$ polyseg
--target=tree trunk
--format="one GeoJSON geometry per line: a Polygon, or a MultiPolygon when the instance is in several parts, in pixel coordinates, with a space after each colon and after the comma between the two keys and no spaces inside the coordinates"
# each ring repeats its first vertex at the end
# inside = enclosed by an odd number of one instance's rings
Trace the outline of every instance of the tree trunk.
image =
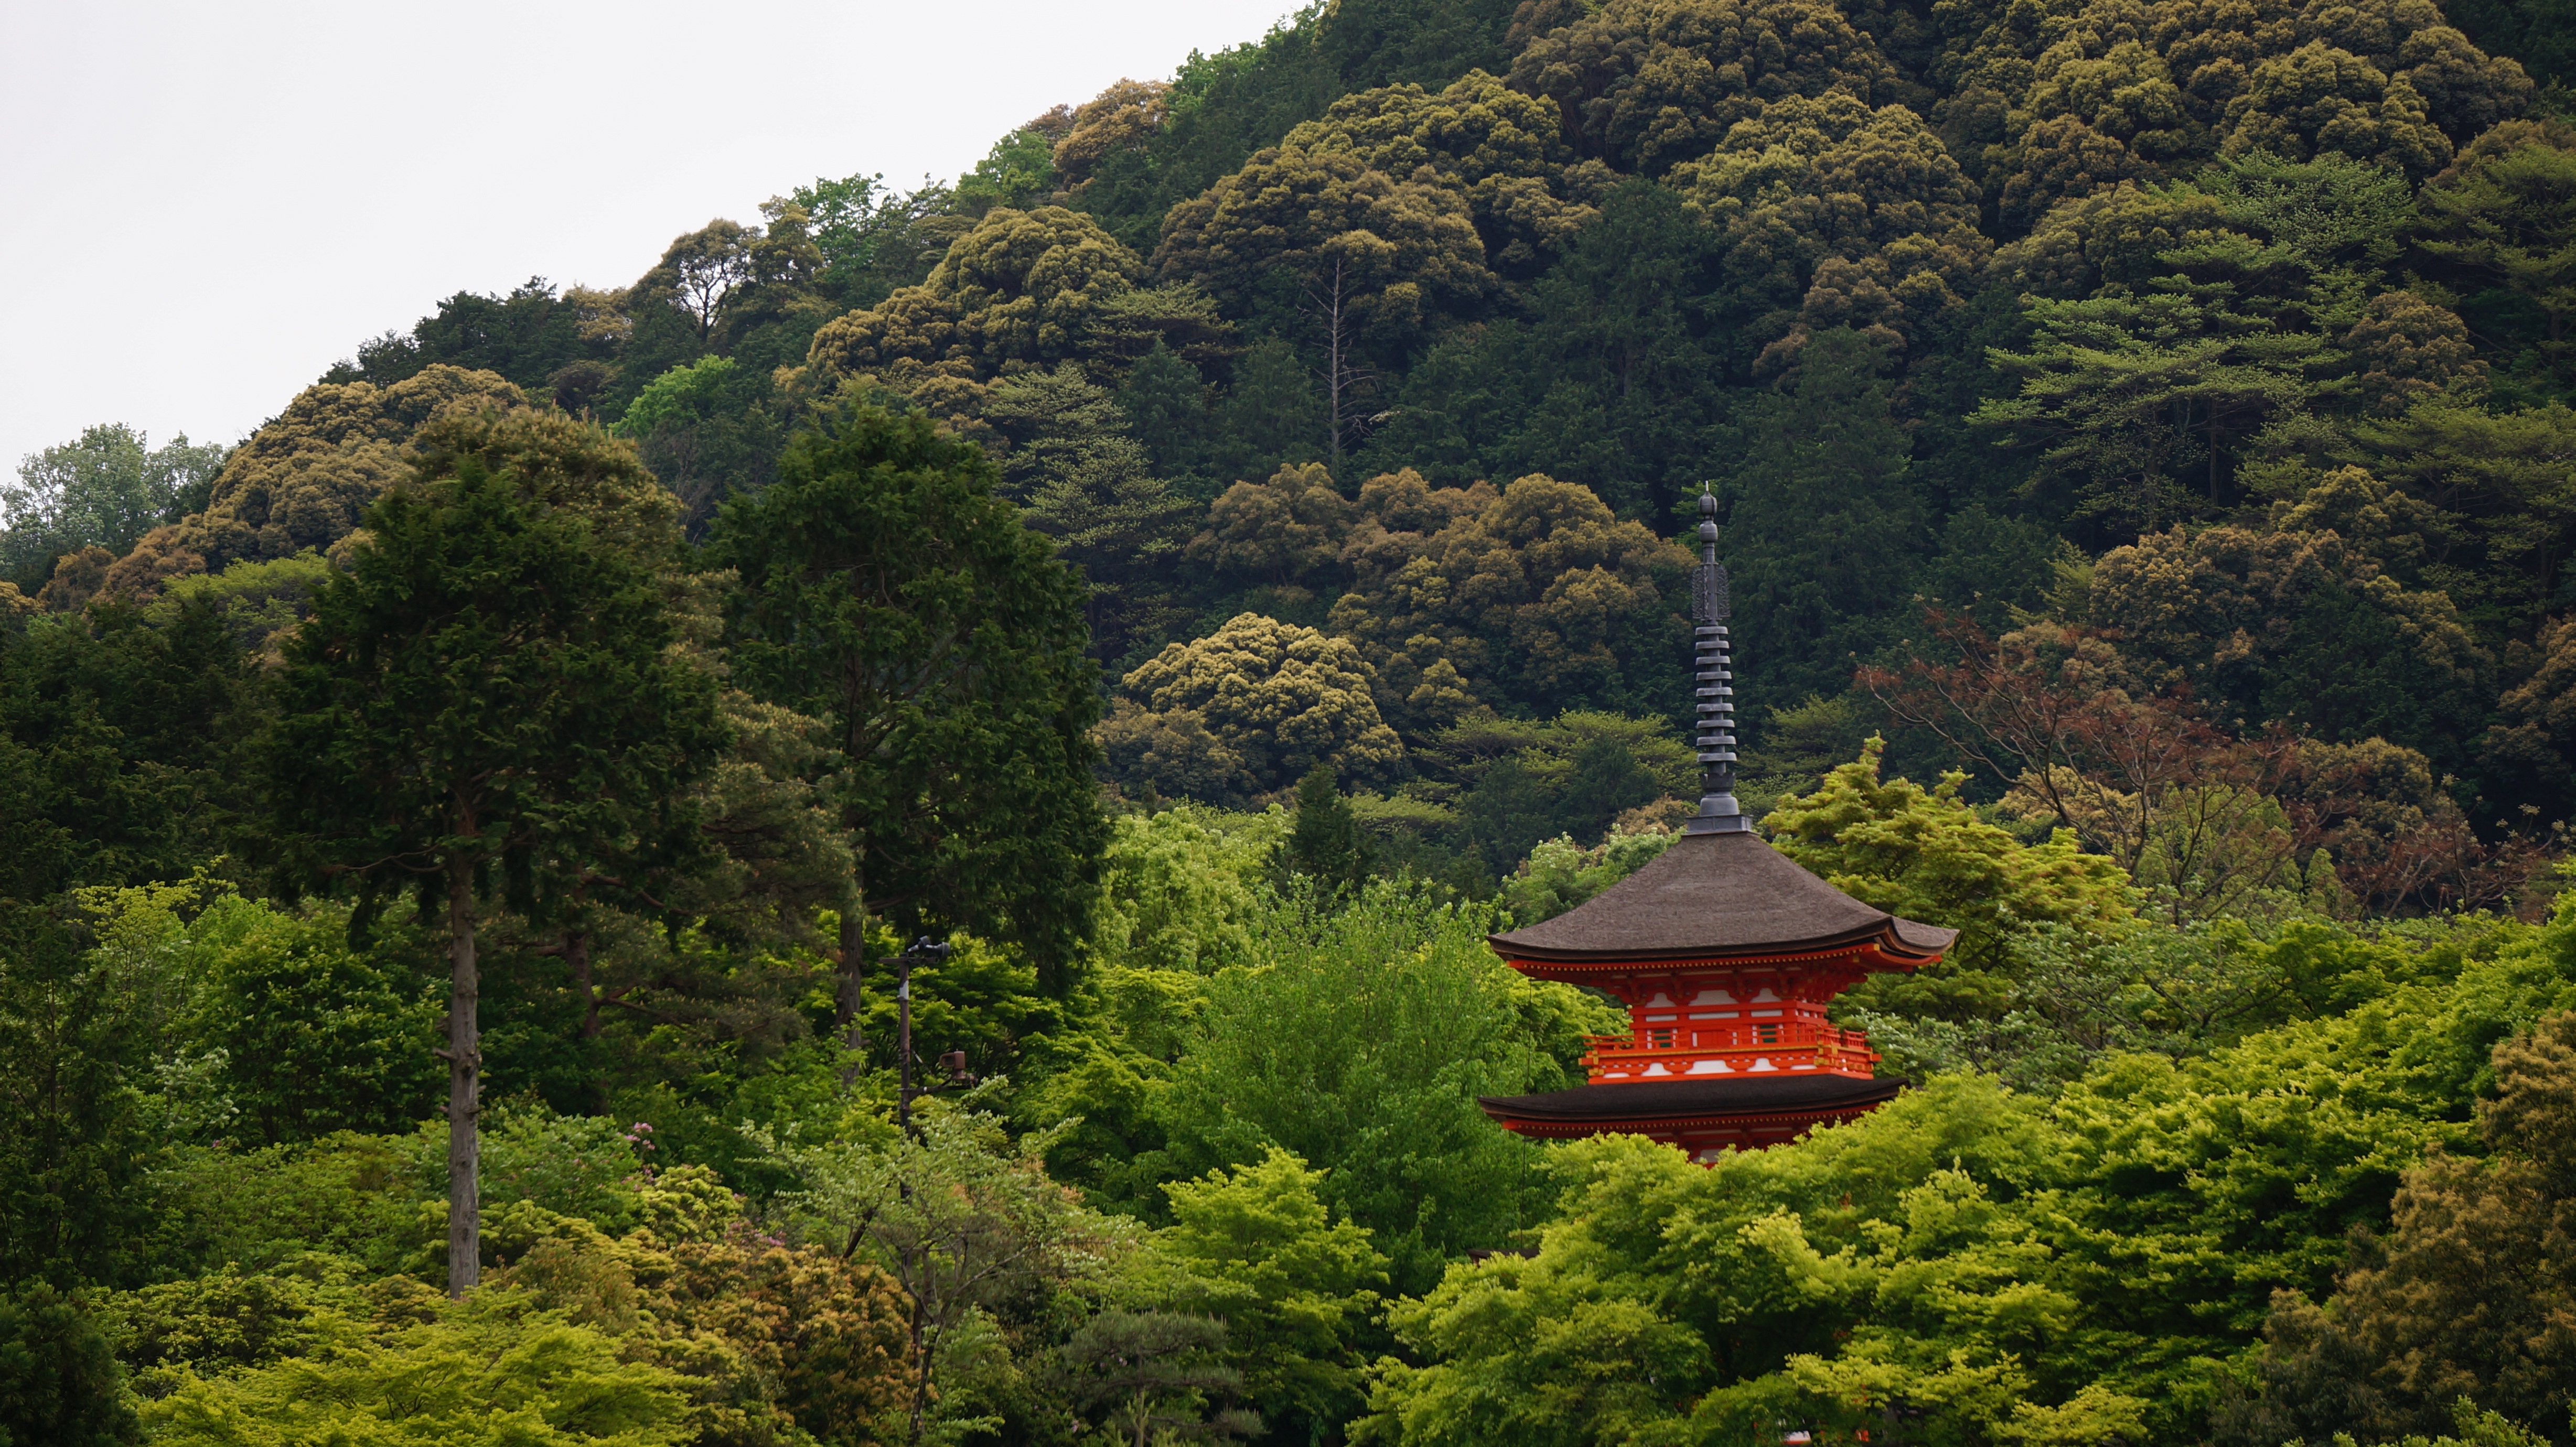
{"type": "Polygon", "coordinates": [[[479,1282],[479,1034],[477,1018],[478,978],[470,863],[452,856],[447,867],[451,965],[451,998],[447,1052],[450,1064],[449,1141],[449,1295],[460,1299],[479,1282]]]}
{"type": "Polygon", "coordinates": [[[584,1011],[579,1033],[584,1041],[595,1040],[601,1035],[600,998],[594,987],[589,938],[586,931],[577,929],[567,932],[564,943],[564,957],[571,968],[582,998],[584,1011]]]}
{"type": "MultiPolygon", "coordinates": [[[[583,1018],[579,1034],[585,1045],[585,1063],[595,1069],[597,1060],[594,1044],[602,1033],[600,1010],[601,997],[594,984],[589,936],[586,930],[576,929],[567,932],[564,943],[564,957],[571,968],[583,1002],[583,1018]]],[[[593,1077],[592,1086],[596,1110],[601,1115],[609,1115],[611,1100],[608,1081],[603,1077],[593,1077]]]]}
{"type": "Polygon", "coordinates": [[[860,1016],[865,954],[865,919],[863,882],[854,874],[849,899],[841,913],[838,936],[839,972],[835,1011],[836,1029],[848,1057],[840,1075],[845,1092],[853,1086],[860,1068],[857,1053],[864,1045],[860,1016]]]}

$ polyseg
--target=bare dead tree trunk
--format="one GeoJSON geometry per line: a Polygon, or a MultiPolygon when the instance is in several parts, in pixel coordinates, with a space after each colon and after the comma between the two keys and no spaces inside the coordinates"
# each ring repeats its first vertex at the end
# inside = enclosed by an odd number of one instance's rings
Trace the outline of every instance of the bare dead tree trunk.
{"type": "Polygon", "coordinates": [[[449,1295],[461,1299],[479,1282],[479,1032],[477,1014],[479,984],[470,862],[452,854],[446,865],[451,946],[451,997],[447,1055],[450,1067],[449,1138],[449,1295]]]}

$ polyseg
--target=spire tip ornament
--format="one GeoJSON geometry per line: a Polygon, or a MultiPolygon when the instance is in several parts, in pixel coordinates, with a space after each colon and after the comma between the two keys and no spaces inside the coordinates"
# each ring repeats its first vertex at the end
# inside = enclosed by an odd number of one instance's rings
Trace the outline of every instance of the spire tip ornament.
{"type": "Polygon", "coordinates": [[[1729,636],[1725,621],[1732,614],[1728,572],[1716,557],[1718,503],[1705,483],[1699,503],[1702,560],[1692,575],[1692,612],[1695,646],[1696,758],[1703,768],[1702,795],[1697,813],[1685,823],[1684,834],[1747,832],[1751,827],[1733,794],[1736,741],[1729,636]]]}

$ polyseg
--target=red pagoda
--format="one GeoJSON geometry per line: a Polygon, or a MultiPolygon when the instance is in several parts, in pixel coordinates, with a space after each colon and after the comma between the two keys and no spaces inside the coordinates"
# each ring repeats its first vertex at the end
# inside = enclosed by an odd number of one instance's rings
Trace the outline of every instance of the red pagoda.
{"type": "Polygon", "coordinates": [[[1698,735],[1704,794],[1681,839],[1639,872],[1563,916],[1491,938],[1492,947],[1525,975],[1596,987],[1623,1001],[1631,1018],[1627,1035],[1592,1039],[1584,1086],[1544,1094],[1481,1099],[1484,1110],[1509,1130],[1544,1139],[1622,1132],[1647,1135],[1709,1161],[1727,1147],[1750,1149],[1796,1138],[1821,1122],[1851,1120],[1893,1097],[1900,1084],[1873,1078],[1877,1058],[1862,1032],[1836,1027],[1826,1017],[1832,999],[1871,971],[1914,969],[1939,959],[1957,932],[1897,918],[1845,895],[1776,851],[1752,831],[1733,794],[1734,742],[1726,572],[1715,560],[1715,498],[1704,493],[1701,503],[1703,563],[1694,573],[1698,735]]]}

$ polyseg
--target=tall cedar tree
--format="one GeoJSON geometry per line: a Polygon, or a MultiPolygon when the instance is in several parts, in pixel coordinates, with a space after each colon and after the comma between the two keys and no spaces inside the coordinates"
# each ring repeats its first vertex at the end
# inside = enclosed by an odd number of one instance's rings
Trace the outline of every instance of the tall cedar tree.
{"type": "Polygon", "coordinates": [[[288,647],[281,716],[269,740],[269,765],[289,887],[355,883],[362,927],[392,894],[415,891],[425,916],[444,906],[451,946],[449,1291],[461,1296],[479,1277],[478,1152],[477,901],[501,883],[515,908],[534,913],[584,881],[585,871],[612,850],[626,859],[658,839],[683,850],[696,831],[677,798],[727,744],[712,677],[668,653],[673,630],[650,572],[622,550],[603,544],[578,515],[524,499],[515,478],[464,456],[450,479],[388,493],[365,519],[372,536],[314,598],[312,618],[288,647]]]}
{"type": "Polygon", "coordinates": [[[1073,946],[1086,932],[1107,825],[1095,799],[1093,727],[1099,712],[1093,665],[1085,658],[1084,584],[994,491],[996,471],[979,447],[937,433],[928,419],[861,409],[791,444],[775,486],[723,508],[710,549],[717,564],[737,569],[744,587],[731,630],[735,676],[768,700],[830,722],[849,766],[837,782],[841,818],[851,837],[854,870],[840,932],[839,1028],[855,1047],[867,916],[888,916],[905,935],[957,927],[1025,949],[1051,987],[1062,988],[1073,946]]]}

